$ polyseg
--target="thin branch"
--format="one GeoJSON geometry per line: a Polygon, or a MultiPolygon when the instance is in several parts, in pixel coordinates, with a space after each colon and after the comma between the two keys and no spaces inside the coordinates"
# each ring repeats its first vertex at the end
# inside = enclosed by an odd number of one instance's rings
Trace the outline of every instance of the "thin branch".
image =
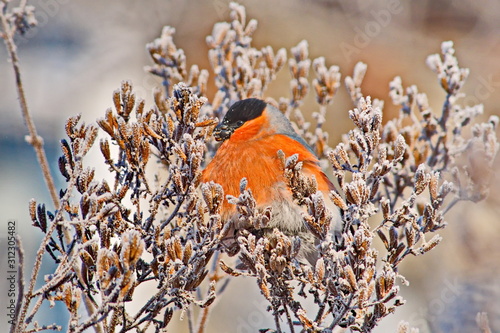
{"type": "MultiPolygon", "coordinates": [[[[53,222],[50,225],[44,237],[38,250],[35,258],[35,262],[29,284],[28,290],[24,296],[24,302],[22,310],[19,317],[18,316],[16,327],[17,327],[16,332],[19,333],[23,332],[25,328],[23,324],[27,313],[30,302],[33,297],[33,292],[38,275],[38,274],[42,261],[43,254],[45,253],[45,248],[49,241],[58,224],[54,221],[58,221],[61,217],[63,210],[59,210],[56,215],[53,222]]],[[[65,196],[62,201],[65,203],[70,196],[71,191],[67,191],[65,196]]],[[[73,176],[71,187],[76,183],[76,179],[73,176]]]]}
{"type": "Polygon", "coordinates": [[[340,322],[348,311],[350,310],[352,301],[353,301],[355,294],[353,293],[352,292],[347,301],[347,303],[343,303],[342,301],[343,308],[334,321],[330,324],[329,329],[332,329],[336,327],[340,322]]]}
{"type": "Polygon", "coordinates": [[[203,333],[205,329],[205,327],[209,317],[210,309],[212,308],[211,306],[207,306],[202,309],[202,313],[199,315],[201,316],[199,320],[197,333],[203,333]]]}
{"type": "Polygon", "coordinates": [[[193,314],[192,305],[190,305],[187,309],[187,315],[188,325],[188,329],[189,333],[193,333],[195,332],[194,325],[194,318],[193,314]]]}
{"type": "Polygon", "coordinates": [[[287,321],[290,329],[290,332],[293,333],[295,332],[294,328],[294,324],[292,319],[290,315],[290,312],[288,311],[288,307],[286,302],[283,302],[283,308],[286,314],[287,321]]]}
{"type": "Polygon", "coordinates": [[[282,332],[279,320],[279,313],[278,309],[274,309],[274,313],[273,314],[274,320],[276,327],[276,332],[281,333],[283,333],[282,332]]]}
{"type": "Polygon", "coordinates": [[[49,324],[51,325],[46,325],[40,326],[24,332],[25,333],[34,333],[42,331],[61,331],[62,327],[56,324],[49,324]]]}
{"type": "MultiPolygon", "coordinates": [[[[4,10],[6,3],[0,3],[0,20],[3,32],[3,38],[10,57],[15,76],[16,86],[20,104],[22,115],[29,132],[28,143],[32,145],[37,156],[38,162],[42,170],[43,176],[51,197],[54,207],[59,207],[59,198],[49,166],[45,151],[43,145],[43,139],[38,135],[37,130],[31,115],[27,102],[21,77],[21,73],[19,63],[19,59],[17,53],[17,48],[14,41],[14,31],[7,20],[4,10]]],[[[21,1],[24,6],[26,1],[21,1]]]]}

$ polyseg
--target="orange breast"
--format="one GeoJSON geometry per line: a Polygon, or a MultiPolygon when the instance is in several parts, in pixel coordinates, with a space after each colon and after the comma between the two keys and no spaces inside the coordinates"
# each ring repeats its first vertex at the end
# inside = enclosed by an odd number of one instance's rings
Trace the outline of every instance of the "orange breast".
{"type": "MultiPolygon", "coordinates": [[[[232,137],[221,145],[213,159],[203,172],[202,182],[214,181],[223,187],[225,195],[229,194],[238,197],[240,180],[244,177],[248,180],[248,186],[251,190],[259,206],[264,206],[275,200],[280,200],[283,195],[279,188],[283,188],[279,183],[283,184],[284,180],[283,170],[277,155],[278,150],[282,150],[287,158],[294,154],[299,154],[299,160],[303,162],[303,170],[305,174],[315,176],[318,183],[319,190],[326,191],[334,187],[321,170],[317,164],[317,158],[304,146],[288,136],[279,134],[261,136],[257,139],[249,139],[243,130],[239,132],[240,136],[232,137]]],[[[223,209],[224,216],[234,210],[234,206],[224,200],[223,209]]]]}

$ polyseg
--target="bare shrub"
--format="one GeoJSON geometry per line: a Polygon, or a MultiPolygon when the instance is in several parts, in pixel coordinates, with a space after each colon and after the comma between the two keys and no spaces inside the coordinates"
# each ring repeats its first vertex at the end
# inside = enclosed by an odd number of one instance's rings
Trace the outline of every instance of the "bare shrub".
{"type": "MultiPolygon", "coordinates": [[[[166,331],[174,312],[187,313],[191,332],[202,332],[208,320],[210,305],[221,296],[229,280],[242,276],[254,277],[274,319],[276,332],[300,330],[329,332],[338,327],[367,332],[405,302],[399,295],[399,285],[407,282],[397,268],[405,258],[424,254],[438,245],[442,238],[435,232],[446,226],[445,213],[461,200],[480,201],[488,195],[488,179],[498,148],[496,134],[497,116],[482,124],[475,121],[483,106],[461,106],[459,91],[469,72],[459,67],[452,42],[443,42],[440,53],[426,59],[447,96],[438,111],[432,110],[425,95],[414,86],[404,87],[398,76],[390,84],[390,98],[400,109],[399,116],[384,123],[382,117],[383,102],[362,93],[361,84],[368,66],[360,62],[344,81],[355,108],[348,113],[354,127],[335,148],[330,148],[323,126],[328,120],[327,108],[341,84],[339,67],[325,65],[325,58],[310,59],[306,40],[291,49],[290,59],[285,49],[252,48],[252,37],[258,21],[246,19],[245,7],[231,3],[230,22],[216,23],[207,41],[216,93],[208,98],[209,71],[194,65],[187,69],[186,54],[173,43],[174,29],[165,26],[160,37],[147,46],[154,64],[146,70],[163,78],[164,89],[154,91],[154,105],[148,108],[134,93],[132,83],[125,81],[112,95],[112,106],[96,124],[84,125],[78,115],[66,121],[67,139],[62,140],[59,168],[68,185],[57,194],[49,173],[44,173],[48,188],[54,193],[52,210],[32,199],[29,209],[33,223],[44,235],[27,288],[20,280],[21,294],[11,332],[33,332],[57,328],[57,324],[40,324],[36,315],[43,303],[63,302],[69,314],[68,332],[81,332],[92,326],[96,332],[166,331]],[[301,166],[293,156],[280,155],[287,180],[299,204],[305,206],[304,222],[321,242],[318,248],[321,256],[314,268],[296,261],[300,240],[275,230],[272,235],[263,236],[240,229],[235,250],[240,263],[225,259],[224,239],[229,229],[220,216],[224,193],[217,183],[199,184],[203,165],[216,151],[210,132],[232,102],[249,97],[263,98],[267,87],[286,64],[290,72],[290,98],[266,99],[291,118],[296,129],[333,170],[332,178],[339,186],[326,199],[300,174],[301,166]],[[96,179],[94,169],[85,158],[101,129],[107,136],[99,142],[104,161],[115,181],[96,179]],[[344,225],[340,241],[328,232],[332,217],[323,200],[332,200],[341,212],[344,225]],[[125,306],[135,300],[138,285],[154,281],[154,294],[133,313],[125,306]],[[309,91],[316,93],[315,125],[307,123],[300,108],[309,91]],[[44,278],[44,285],[35,290],[43,254],[49,253],[57,268],[44,278]],[[303,299],[312,298],[317,307],[313,310],[303,307],[303,299]],[[202,308],[197,324],[192,316],[194,307],[202,308]],[[385,245],[381,251],[374,248],[377,237],[385,245]]],[[[19,70],[13,35],[33,26],[33,8],[25,5],[11,9],[5,1],[0,4],[3,35],[17,74],[19,70]]],[[[237,206],[242,218],[259,230],[269,218],[269,212],[257,209],[251,194],[243,181],[240,196],[230,201],[237,206]]],[[[33,126],[29,128],[31,141],[44,168],[43,149],[33,126]]],[[[18,85],[22,109],[29,125],[31,120],[20,79],[18,85]]],[[[483,330],[488,325],[485,313],[477,317],[483,330]]],[[[401,323],[399,332],[411,332],[407,323],[401,323]]]]}

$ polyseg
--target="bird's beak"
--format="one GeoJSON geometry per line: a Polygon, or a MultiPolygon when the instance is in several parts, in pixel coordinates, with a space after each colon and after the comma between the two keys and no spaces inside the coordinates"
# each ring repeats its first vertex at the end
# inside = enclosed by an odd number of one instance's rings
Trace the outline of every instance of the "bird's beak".
{"type": "Polygon", "coordinates": [[[224,141],[230,138],[230,137],[234,131],[234,129],[229,126],[225,124],[221,123],[214,128],[213,134],[216,141],[224,141]]]}

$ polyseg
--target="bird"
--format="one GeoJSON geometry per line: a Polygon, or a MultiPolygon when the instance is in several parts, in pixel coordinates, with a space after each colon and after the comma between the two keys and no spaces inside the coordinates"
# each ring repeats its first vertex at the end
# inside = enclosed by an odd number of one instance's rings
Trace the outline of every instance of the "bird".
{"type": "MultiPolygon", "coordinates": [[[[282,164],[278,155],[280,149],[286,157],[298,154],[298,162],[302,162],[302,173],[306,176],[315,178],[318,190],[326,196],[335,188],[333,184],[321,169],[318,158],[308,144],[296,133],[287,117],[274,106],[256,98],[249,98],[235,102],[228,110],[220,123],[214,128],[213,135],[216,141],[222,142],[212,159],[202,172],[202,182],[207,183],[212,181],[221,185],[226,195],[237,197],[240,193],[240,179],[245,178],[255,200],[257,208],[272,207],[271,219],[267,225],[267,229],[277,228],[288,236],[300,236],[301,246],[298,257],[314,264],[319,256],[315,247],[317,240],[307,228],[301,214],[305,209],[293,202],[292,192],[287,186],[282,164]]],[[[221,211],[222,221],[235,223],[237,228],[238,214],[234,205],[224,199],[221,211]]],[[[335,216],[332,223],[339,224],[338,209],[333,205],[327,205],[335,216]]]]}

